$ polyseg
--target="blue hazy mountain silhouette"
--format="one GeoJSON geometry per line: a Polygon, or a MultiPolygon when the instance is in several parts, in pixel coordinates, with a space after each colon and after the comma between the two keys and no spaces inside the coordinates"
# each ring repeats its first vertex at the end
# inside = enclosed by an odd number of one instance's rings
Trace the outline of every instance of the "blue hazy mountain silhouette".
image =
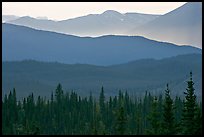
{"type": "Polygon", "coordinates": [[[130,29],[128,33],[126,34],[139,35],[156,40],[160,40],[177,44],[186,44],[201,48],[202,48],[202,3],[200,2],[188,2],[182,6],[153,20],[134,29],[130,29]]]}
{"type": "Polygon", "coordinates": [[[111,65],[116,64],[125,63],[129,61],[147,58],[161,59],[162,58],[174,56],[182,54],[195,53],[202,53],[201,49],[189,46],[179,46],[169,43],[160,42],[148,39],[138,36],[118,36],[110,35],[99,37],[94,38],[88,37],[80,37],[39,30],[32,29],[27,27],[9,24],[2,24],[2,55],[3,61],[23,60],[28,59],[32,59],[42,61],[58,61],[58,62],[71,64],[78,63],[86,64],[103,65],[111,65]]]}
{"type": "Polygon", "coordinates": [[[2,15],[2,22],[6,22],[18,19],[19,17],[20,19],[20,17],[13,15],[2,15]]]}
{"type": "Polygon", "coordinates": [[[60,21],[56,21],[43,19],[38,19],[31,17],[27,16],[21,17],[15,20],[9,21],[8,22],[8,23],[25,26],[37,29],[44,30],[52,31],[62,33],[75,35],[80,36],[98,36],[110,34],[120,34],[132,28],[134,28],[154,19],[160,16],[158,15],[147,14],[133,13],[127,13],[123,14],[113,10],[108,10],[100,14],[91,14],[74,18],[64,20],[60,21]]]}
{"type": "Polygon", "coordinates": [[[56,21],[50,20],[33,18],[28,16],[18,18],[14,20],[8,21],[8,23],[25,26],[37,29],[51,31],[68,34],[79,36],[90,36],[115,35],[136,35],[143,36],[147,38],[155,40],[168,42],[173,43],[179,45],[191,45],[197,47],[202,48],[202,2],[187,2],[187,3],[178,8],[163,15],[158,15],[135,13],[127,13],[123,14],[113,10],[108,10],[101,14],[91,14],[75,18],[60,21],[56,21]]]}

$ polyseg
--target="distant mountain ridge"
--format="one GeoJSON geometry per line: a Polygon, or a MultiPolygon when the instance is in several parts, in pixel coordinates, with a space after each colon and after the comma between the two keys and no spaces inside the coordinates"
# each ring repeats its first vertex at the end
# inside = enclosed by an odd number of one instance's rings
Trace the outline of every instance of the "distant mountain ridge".
{"type": "Polygon", "coordinates": [[[191,46],[202,48],[202,2],[187,2],[187,3],[178,8],[163,15],[156,15],[136,13],[128,13],[122,14],[116,11],[110,10],[106,11],[101,14],[91,14],[75,18],[60,21],[56,21],[43,19],[39,19],[28,17],[22,17],[6,22],[8,23],[25,26],[37,29],[44,30],[73,35],[80,36],[85,36],[96,37],[106,35],[118,35],[139,36],[143,36],[147,38],[156,40],[161,41],[173,43],[177,45],[193,45],[191,46]]]}
{"type": "Polygon", "coordinates": [[[9,21],[18,19],[20,17],[13,15],[2,15],[2,23],[8,22],[9,21]]]}
{"type": "Polygon", "coordinates": [[[147,58],[161,59],[166,57],[170,57],[182,54],[197,53],[202,53],[201,49],[189,46],[179,46],[169,43],[160,42],[147,39],[143,37],[135,36],[118,36],[110,35],[99,37],[94,38],[88,37],[80,37],[74,36],[45,31],[37,30],[26,27],[9,24],[2,24],[2,57],[3,61],[7,61],[31,59],[42,61],[55,61],[63,63],[71,64],[78,63],[98,65],[111,65],[125,63],[131,61],[140,59],[147,58]]]}
{"type": "Polygon", "coordinates": [[[128,30],[130,31],[125,34],[139,35],[152,39],[156,40],[160,40],[170,42],[181,45],[185,45],[186,44],[201,48],[202,48],[202,3],[200,2],[189,2],[174,10],[155,19],[141,26],[134,29],[128,30]]]}
{"type": "Polygon", "coordinates": [[[123,14],[113,10],[108,10],[100,14],[91,14],[84,16],[74,18],[60,21],[47,20],[34,18],[27,16],[21,17],[15,20],[9,21],[6,22],[9,23],[19,25],[21,25],[37,29],[44,30],[52,31],[62,33],[80,36],[97,36],[109,34],[121,34],[125,31],[141,25],[158,17],[160,16],[158,15],[145,14],[135,13],[127,13],[123,14]]]}

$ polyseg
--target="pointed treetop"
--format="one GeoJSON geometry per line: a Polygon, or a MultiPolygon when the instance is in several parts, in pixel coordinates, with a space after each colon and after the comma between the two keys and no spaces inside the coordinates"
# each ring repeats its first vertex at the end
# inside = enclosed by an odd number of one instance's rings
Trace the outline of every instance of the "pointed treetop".
{"type": "Polygon", "coordinates": [[[166,94],[170,94],[169,85],[167,82],[167,87],[165,91],[166,91],[166,94]]]}
{"type": "Polygon", "coordinates": [[[190,79],[192,82],[192,71],[190,71],[190,79]]]}
{"type": "Polygon", "coordinates": [[[104,89],[102,85],[101,91],[102,90],[104,89]]]}
{"type": "Polygon", "coordinates": [[[169,89],[168,84],[167,82],[167,91],[169,89]]]}

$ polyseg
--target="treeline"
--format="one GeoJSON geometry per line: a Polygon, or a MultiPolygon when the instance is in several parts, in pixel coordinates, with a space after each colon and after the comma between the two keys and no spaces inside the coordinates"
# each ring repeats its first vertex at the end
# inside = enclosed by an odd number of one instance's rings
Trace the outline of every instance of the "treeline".
{"type": "Polygon", "coordinates": [[[34,100],[34,95],[32,94],[20,101],[16,101],[16,93],[15,89],[7,96],[6,94],[2,102],[2,134],[36,134],[61,135],[65,134],[74,135],[84,134],[95,135],[110,135],[115,134],[122,135],[120,134],[135,135],[174,135],[178,134],[189,135],[202,135],[202,102],[197,102],[193,87],[194,83],[192,79],[192,73],[190,73],[190,78],[187,84],[186,92],[184,92],[185,100],[181,100],[179,96],[174,99],[171,98],[170,91],[168,84],[166,88],[164,98],[162,95],[158,96],[153,96],[149,93],[146,92],[144,98],[138,98],[132,99],[127,92],[124,93],[120,90],[118,96],[110,97],[105,99],[103,86],[101,89],[99,99],[94,98],[91,94],[87,97],[81,97],[74,92],[64,92],[61,85],[59,84],[49,100],[38,96],[37,100],[34,100]]]}

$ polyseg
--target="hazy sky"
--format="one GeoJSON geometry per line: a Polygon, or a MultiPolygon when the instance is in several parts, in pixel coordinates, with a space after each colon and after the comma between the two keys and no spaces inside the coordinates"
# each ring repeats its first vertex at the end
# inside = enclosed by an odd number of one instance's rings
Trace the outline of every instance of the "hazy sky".
{"type": "Polygon", "coordinates": [[[115,10],[122,13],[131,12],[145,13],[154,14],[164,14],[177,8],[186,3],[184,2],[2,2],[2,14],[5,15],[29,16],[34,17],[45,16],[49,18],[49,19],[60,20],[91,14],[100,14],[107,10],[115,10]]]}

